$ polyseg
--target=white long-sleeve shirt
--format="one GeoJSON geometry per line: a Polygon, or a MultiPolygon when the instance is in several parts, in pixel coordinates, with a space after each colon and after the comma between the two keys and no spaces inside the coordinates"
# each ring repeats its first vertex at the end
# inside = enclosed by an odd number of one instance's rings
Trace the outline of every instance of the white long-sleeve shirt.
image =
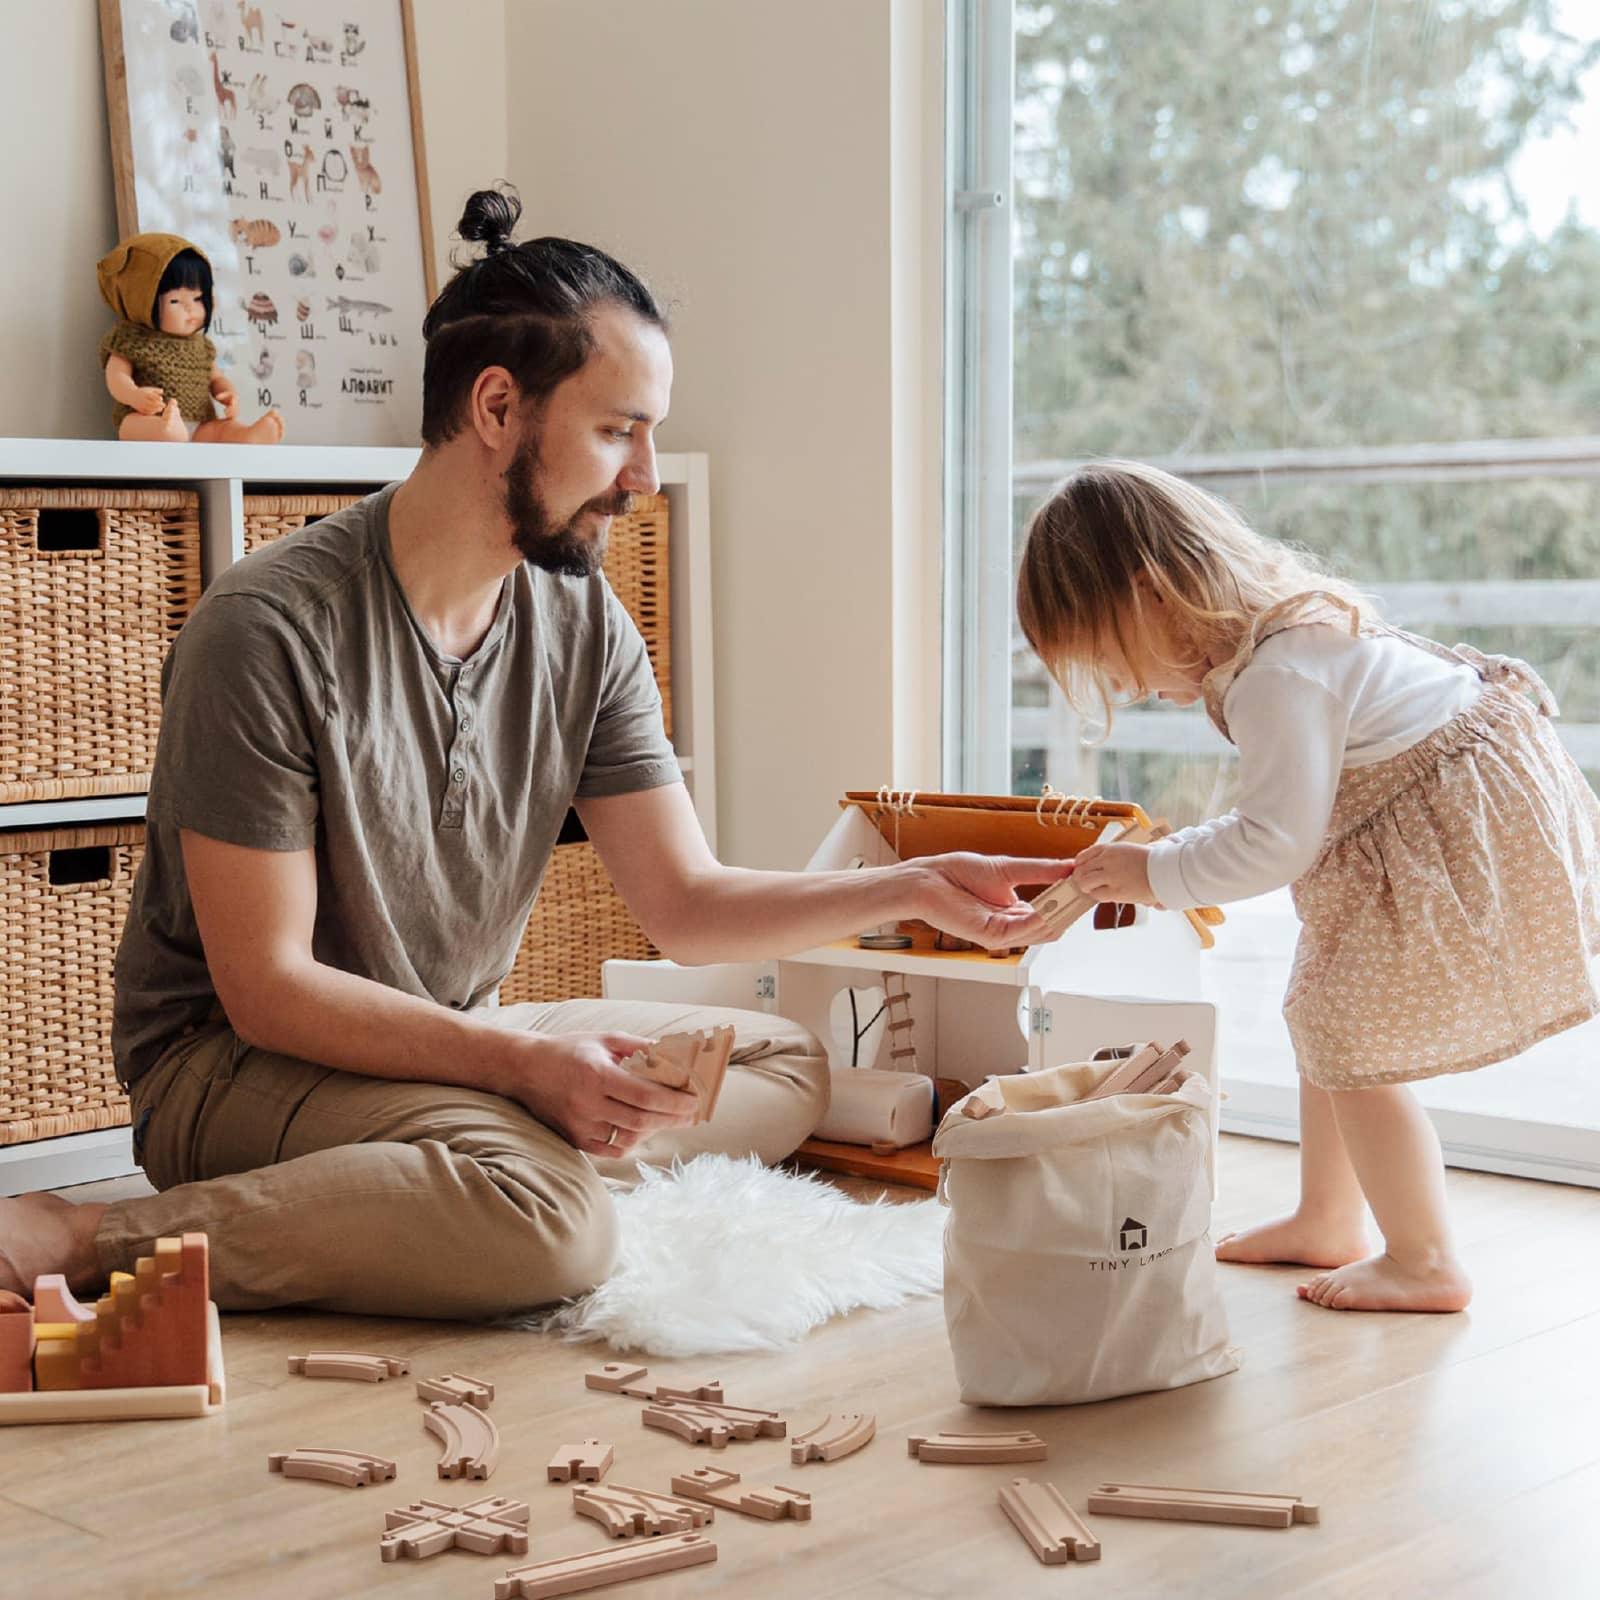
{"type": "Polygon", "coordinates": [[[1154,844],[1147,864],[1152,892],[1165,907],[1176,909],[1248,898],[1293,882],[1312,864],[1323,845],[1341,772],[1381,762],[1407,750],[1475,702],[1483,686],[1476,672],[1389,635],[1353,637],[1341,627],[1318,623],[1292,626],[1265,639],[1223,697],[1223,713],[1240,761],[1238,799],[1234,810],[1154,844]]]}

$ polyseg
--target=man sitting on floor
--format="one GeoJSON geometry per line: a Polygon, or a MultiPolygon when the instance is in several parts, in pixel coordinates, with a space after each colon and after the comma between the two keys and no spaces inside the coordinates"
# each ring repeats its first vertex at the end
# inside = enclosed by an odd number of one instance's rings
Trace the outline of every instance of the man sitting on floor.
{"type": "Polygon", "coordinates": [[[774,956],[907,916],[992,946],[1022,942],[1040,930],[1013,885],[1060,878],[1064,864],[951,855],[851,873],[795,874],[728,869],[713,859],[679,776],[642,639],[599,572],[609,521],[658,487],[652,435],[666,414],[673,367],[662,313],[638,277],[599,250],[555,238],[512,245],[515,201],[488,191],[471,198],[460,230],[488,253],[458,272],[427,314],[421,459],[409,478],[235,564],[210,587],[169,655],[144,857],[116,966],[115,1060],[132,1102],[136,1154],[159,1194],[95,1206],[38,1194],[0,1201],[0,1289],[63,1270],[74,1288],[93,1288],[164,1236],[207,1232],[214,1298],[226,1310],[301,1305],[331,1311],[483,1319],[579,1294],[604,1279],[614,1255],[614,1220],[601,1176],[709,1150],[781,1160],[809,1134],[827,1104],[827,1063],[804,1029],[761,1013],[587,1000],[499,1009],[493,1004],[569,806],[573,806],[634,916],[667,956],[696,963],[774,956]],[[737,1049],[712,1122],[693,1126],[694,1096],[641,1079],[619,1064],[650,1037],[727,1021],[737,1049]]]}

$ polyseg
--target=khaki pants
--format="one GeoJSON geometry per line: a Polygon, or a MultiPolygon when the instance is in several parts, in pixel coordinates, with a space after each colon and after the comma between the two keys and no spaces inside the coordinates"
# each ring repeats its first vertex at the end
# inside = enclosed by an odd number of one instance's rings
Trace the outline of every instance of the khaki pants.
{"type": "Polygon", "coordinates": [[[601,1176],[632,1177],[638,1160],[656,1165],[710,1151],[780,1161],[810,1134],[828,1104],[828,1066],[816,1040],[794,1023],[763,1013],[630,1001],[576,1000],[488,1012],[495,1024],[543,1032],[622,1031],[648,1036],[730,1022],[736,1030],[735,1050],[712,1122],[660,1133],[617,1161],[591,1161],[520,1105],[495,1094],[444,1085],[361,1076],[247,1046],[223,1023],[179,1041],[132,1089],[136,1155],[159,1194],[109,1205],[96,1239],[102,1270],[128,1270],[158,1237],[199,1229],[209,1235],[212,1296],[223,1310],[297,1305],[327,1311],[476,1320],[514,1313],[585,1292],[605,1278],[615,1255],[615,1216],[601,1176]]]}

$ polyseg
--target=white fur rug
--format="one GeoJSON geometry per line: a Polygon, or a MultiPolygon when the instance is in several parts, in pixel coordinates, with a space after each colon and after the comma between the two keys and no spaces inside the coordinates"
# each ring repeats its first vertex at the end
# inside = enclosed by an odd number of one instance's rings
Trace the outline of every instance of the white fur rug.
{"type": "Polygon", "coordinates": [[[704,1154],[669,1170],[641,1168],[641,1183],[614,1192],[620,1231],[619,1259],[611,1278],[589,1295],[521,1323],[577,1341],[605,1341],[620,1350],[680,1357],[784,1348],[832,1317],[860,1307],[887,1308],[941,1289],[944,1209],[937,1201],[861,1204],[818,1180],[764,1167],[758,1160],[704,1154]]]}

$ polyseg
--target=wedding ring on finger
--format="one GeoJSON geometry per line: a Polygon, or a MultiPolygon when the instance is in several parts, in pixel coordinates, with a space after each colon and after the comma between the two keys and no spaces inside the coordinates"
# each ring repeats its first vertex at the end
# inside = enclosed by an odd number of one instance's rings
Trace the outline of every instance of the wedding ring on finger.
{"type": "Polygon", "coordinates": [[[614,1146],[618,1143],[619,1129],[616,1125],[612,1125],[604,1142],[608,1146],[614,1146]]]}

